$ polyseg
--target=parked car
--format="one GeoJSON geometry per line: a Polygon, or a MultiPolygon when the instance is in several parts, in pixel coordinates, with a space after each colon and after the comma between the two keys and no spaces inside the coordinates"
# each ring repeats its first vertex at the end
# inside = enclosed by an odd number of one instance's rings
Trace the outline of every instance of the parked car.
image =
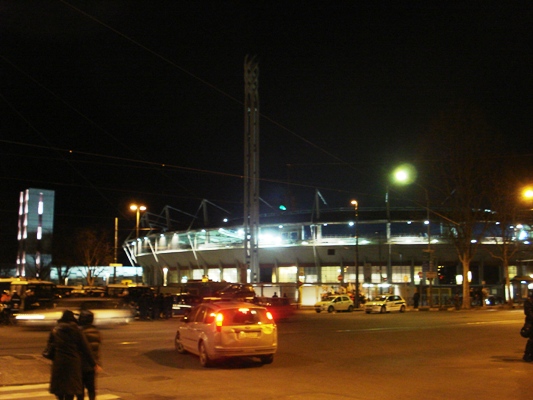
{"type": "Polygon", "coordinates": [[[203,303],[193,308],[190,313],[179,322],[175,338],[175,348],[178,353],[190,352],[199,356],[201,366],[206,367],[212,366],[214,362],[223,360],[232,357],[258,357],[263,364],[269,364],[273,362],[274,355],[277,350],[277,327],[270,312],[266,308],[246,302],[228,302],[220,301],[216,302],[203,303]]]}
{"type": "Polygon", "coordinates": [[[135,311],[131,306],[118,299],[94,298],[86,298],[80,297],[71,299],[61,299],[56,302],[53,308],[34,310],[20,313],[16,315],[16,323],[21,326],[50,327],[54,326],[61,317],[64,310],[70,310],[77,314],[82,310],[91,310],[94,314],[94,325],[99,326],[122,324],[126,324],[130,322],[134,319],[135,311]]]}
{"type": "Polygon", "coordinates": [[[202,298],[199,296],[188,294],[179,294],[173,296],[173,315],[187,315],[195,305],[197,305],[202,302],[202,298]]]}
{"type": "Polygon", "coordinates": [[[393,311],[406,312],[406,301],[402,297],[398,295],[388,294],[384,294],[376,297],[372,300],[365,303],[365,312],[368,314],[372,312],[386,313],[393,311]]]}
{"type": "Polygon", "coordinates": [[[252,285],[248,284],[232,283],[221,289],[216,291],[211,297],[204,297],[204,301],[223,300],[230,300],[250,302],[254,302],[256,298],[256,294],[254,289],[252,285]]]}
{"type": "Polygon", "coordinates": [[[341,311],[345,311],[352,312],[354,308],[353,301],[346,295],[330,295],[315,304],[315,309],[318,314],[322,311],[326,311],[329,313],[341,311]]]}

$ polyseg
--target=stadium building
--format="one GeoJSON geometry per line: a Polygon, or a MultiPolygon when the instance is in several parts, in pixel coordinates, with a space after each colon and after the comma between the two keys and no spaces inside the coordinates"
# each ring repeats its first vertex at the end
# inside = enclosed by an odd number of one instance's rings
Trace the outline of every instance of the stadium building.
{"type": "MultiPolygon", "coordinates": [[[[395,292],[410,300],[416,290],[421,290],[423,302],[433,305],[450,305],[457,294],[461,295],[462,269],[455,248],[447,242],[443,224],[426,220],[426,211],[422,208],[383,209],[361,208],[356,216],[352,207],[342,209],[262,215],[258,238],[259,274],[254,274],[246,260],[244,229],[242,223],[182,231],[166,231],[160,222],[163,217],[146,214],[141,220],[143,231],[154,232],[125,241],[124,248],[133,265],[142,265],[146,283],[171,285],[183,283],[189,280],[205,280],[253,283],[259,295],[270,297],[274,292],[296,299],[303,305],[313,305],[323,293],[353,291],[357,280],[362,294],[368,297],[385,292],[395,292]]],[[[505,277],[500,261],[490,255],[497,252],[498,240],[493,237],[486,237],[470,266],[471,274],[469,278],[474,305],[478,293],[484,288],[493,302],[502,302],[505,297],[505,277]]],[[[519,299],[531,279],[529,263],[516,258],[508,269],[512,284],[512,296],[519,299]]],[[[523,241],[524,250],[529,247],[527,241],[523,241]]],[[[517,230],[517,237],[523,237],[517,230]]]]}

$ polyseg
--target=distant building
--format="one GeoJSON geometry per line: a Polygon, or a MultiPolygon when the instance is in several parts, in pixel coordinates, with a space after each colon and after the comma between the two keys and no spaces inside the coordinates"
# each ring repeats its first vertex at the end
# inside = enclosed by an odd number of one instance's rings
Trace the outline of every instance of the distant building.
{"type": "Polygon", "coordinates": [[[49,279],[49,267],[52,261],[52,244],[54,220],[54,208],[55,192],[51,190],[30,188],[20,192],[19,205],[18,230],[18,248],[16,264],[17,264],[17,275],[24,277],[33,277],[43,279],[49,279]]]}

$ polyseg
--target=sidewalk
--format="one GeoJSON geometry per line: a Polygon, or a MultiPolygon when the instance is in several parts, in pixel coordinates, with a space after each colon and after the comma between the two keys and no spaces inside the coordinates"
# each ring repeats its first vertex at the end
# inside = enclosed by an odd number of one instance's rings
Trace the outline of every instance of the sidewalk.
{"type": "Polygon", "coordinates": [[[50,376],[50,368],[51,362],[40,355],[30,354],[21,354],[14,356],[0,356],[0,360],[2,367],[0,370],[0,386],[19,385],[30,383],[48,383],[50,376]]]}

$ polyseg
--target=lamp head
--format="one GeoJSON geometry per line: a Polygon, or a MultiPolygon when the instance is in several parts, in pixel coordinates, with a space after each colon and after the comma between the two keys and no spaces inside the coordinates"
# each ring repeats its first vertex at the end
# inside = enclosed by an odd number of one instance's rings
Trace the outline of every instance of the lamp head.
{"type": "Polygon", "coordinates": [[[413,165],[409,164],[403,164],[399,166],[392,172],[391,181],[396,184],[403,185],[408,185],[416,181],[417,173],[416,169],[413,165]]]}

